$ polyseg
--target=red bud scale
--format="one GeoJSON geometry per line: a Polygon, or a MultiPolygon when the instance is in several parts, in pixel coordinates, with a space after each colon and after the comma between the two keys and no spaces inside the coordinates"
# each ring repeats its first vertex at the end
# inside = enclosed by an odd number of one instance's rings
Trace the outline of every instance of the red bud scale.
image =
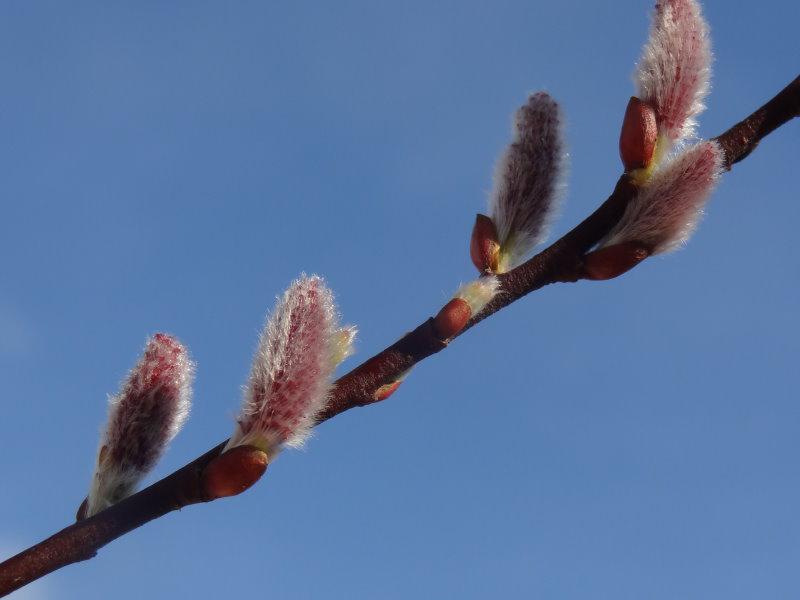
{"type": "Polygon", "coordinates": [[[655,110],[651,105],[635,97],[631,97],[627,106],[620,134],[619,147],[620,155],[626,172],[648,167],[652,160],[656,146],[658,131],[655,110]]]}

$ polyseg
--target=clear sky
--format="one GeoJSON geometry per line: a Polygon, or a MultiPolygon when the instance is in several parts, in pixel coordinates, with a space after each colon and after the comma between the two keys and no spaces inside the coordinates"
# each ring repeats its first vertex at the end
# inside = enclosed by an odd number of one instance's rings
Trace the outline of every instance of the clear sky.
{"type": "MultiPolygon", "coordinates": [[[[69,524],[87,488],[107,398],[138,356],[147,335],[163,329],[185,341],[198,364],[193,415],[149,481],[162,476],[229,436],[261,322],[277,296],[300,271],[322,274],[337,293],[344,320],[359,325],[358,354],[342,367],[356,365],[435,312],[459,283],[474,277],[467,245],[474,214],[484,208],[494,162],[510,137],[510,115],[532,90],[547,89],[565,109],[571,161],[570,189],[554,234],[564,233],[606,198],[621,170],[616,145],[634,63],[647,34],[650,1],[334,2],[73,2],[5,0],[0,6],[0,364],[2,419],[0,555],[9,555],[69,524]]],[[[305,450],[284,453],[257,487],[238,498],[187,508],[115,541],[89,562],[64,569],[15,596],[20,599],[151,598],[376,598],[739,599],[796,597],[800,584],[800,409],[797,392],[800,188],[800,122],[780,129],[721,182],[704,222],[686,250],[649,261],[616,281],[552,286],[506,309],[418,367],[390,401],[340,416],[320,428],[305,450]]],[[[704,137],[719,134],[786,85],[800,71],[800,3],[780,0],[747,3],[707,0],[716,60],[711,96],[699,130],[704,137]]]]}

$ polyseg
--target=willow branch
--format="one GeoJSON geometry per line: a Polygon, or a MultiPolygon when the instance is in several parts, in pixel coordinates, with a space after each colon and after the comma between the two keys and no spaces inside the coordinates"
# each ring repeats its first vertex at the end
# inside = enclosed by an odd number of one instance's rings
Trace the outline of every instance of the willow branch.
{"type": "MultiPolygon", "coordinates": [[[[0,564],[0,597],[5,595],[51,572],[67,565],[92,558],[101,547],[139,526],[185,506],[210,501],[204,483],[205,469],[224,447],[224,442],[170,475],[91,518],[77,522],[0,564]]],[[[637,186],[624,174],[606,201],[586,219],[548,248],[515,269],[499,276],[501,293],[470,321],[464,331],[522,297],[551,283],[577,280],[584,254],[614,227],[637,192],[637,186]]],[[[361,364],[336,382],[331,401],[318,421],[323,422],[349,409],[377,402],[376,391],[382,386],[395,381],[420,361],[444,349],[448,343],[437,337],[432,320],[428,319],[389,347],[361,364]]],[[[715,139],[723,149],[727,168],[747,157],[764,137],[800,113],[800,76],[762,107],[715,139]]]]}

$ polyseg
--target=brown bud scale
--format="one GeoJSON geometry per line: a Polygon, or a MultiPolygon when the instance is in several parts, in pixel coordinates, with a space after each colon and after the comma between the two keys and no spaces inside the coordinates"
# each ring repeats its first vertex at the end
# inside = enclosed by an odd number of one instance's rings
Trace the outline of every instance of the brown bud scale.
{"type": "Polygon", "coordinates": [[[402,380],[398,380],[381,386],[374,392],[373,397],[376,401],[381,401],[386,399],[392,395],[395,392],[402,382],[402,380]]]}
{"type": "Polygon", "coordinates": [[[496,227],[492,219],[485,215],[481,214],[477,214],[471,237],[470,248],[470,255],[473,263],[480,273],[492,272],[496,272],[498,267],[500,248],[496,227]]]}
{"type": "Polygon", "coordinates": [[[472,316],[472,312],[468,303],[464,300],[460,298],[454,298],[447,303],[439,312],[434,319],[434,327],[440,339],[445,340],[452,338],[462,330],[472,316]]]}
{"type": "Polygon", "coordinates": [[[654,108],[648,103],[642,101],[635,97],[631,97],[627,106],[621,130],[619,145],[620,156],[626,172],[647,167],[651,163],[655,149],[658,135],[656,114],[654,108]]]}
{"type": "Polygon", "coordinates": [[[584,257],[583,278],[593,280],[608,280],[623,274],[634,267],[651,254],[650,249],[638,242],[627,242],[606,247],[590,253],[584,257]]]}
{"type": "Polygon", "coordinates": [[[240,494],[259,480],[268,466],[268,455],[257,447],[244,445],[235,447],[222,454],[209,463],[204,472],[204,482],[206,494],[209,500],[240,494]]]}

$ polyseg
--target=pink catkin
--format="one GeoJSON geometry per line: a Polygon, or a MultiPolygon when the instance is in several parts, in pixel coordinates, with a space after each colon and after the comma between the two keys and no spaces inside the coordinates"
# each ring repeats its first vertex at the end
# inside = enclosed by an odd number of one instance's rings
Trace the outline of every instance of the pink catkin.
{"type": "Polygon", "coordinates": [[[694,231],[702,215],[704,206],[718,180],[722,170],[724,153],[716,142],[706,141],[689,147],[655,171],[646,185],[628,205],[622,218],[612,232],[600,243],[600,247],[606,247],[626,242],[639,242],[651,248],[653,254],[668,252],[676,249],[686,242],[694,231]]]}
{"type": "Polygon", "coordinates": [[[639,98],[652,104],[656,111],[659,134],[673,144],[693,135],[696,124],[694,118],[705,108],[703,102],[709,90],[711,55],[708,27],[703,17],[699,3],[695,0],[660,0],[656,3],[649,39],[643,50],[643,55],[636,69],[635,78],[639,98]]]}
{"type": "Polygon", "coordinates": [[[194,367],[185,348],[177,339],[159,332],[148,340],[142,357],[126,378],[119,393],[110,400],[108,422],[101,441],[95,472],[88,500],[88,517],[130,494],[143,476],[153,468],[188,416],[194,367]]]}
{"type": "Polygon", "coordinates": [[[318,276],[302,276],[289,287],[276,307],[262,334],[252,368],[236,430],[226,448],[247,444],[258,446],[269,454],[274,454],[282,445],[301,446],[315,421],[315,417],[325,406],[331,386],[331,378],[337,362],[347,356],[355,331],[352,327],[344,330],[338,328],[338,317],[332,293],[318,276]],[[348,346],[343,352],[342,343],[348,346]]]}
{"type": "Polygon", "coordinates": [[[546,93],[540,92],[530,96],[527,103],[518,110],[515,116],[514,139],[496,166],[494,178],[494,187],[489,204],[490,215],[497,229],[501,250],[501,271],[509,270],[522,262],[534,247],[546,238],[548,227],[557,207],[561,192],[565,158],[563,147],[561,118],[558,104],[546,93]]]}

